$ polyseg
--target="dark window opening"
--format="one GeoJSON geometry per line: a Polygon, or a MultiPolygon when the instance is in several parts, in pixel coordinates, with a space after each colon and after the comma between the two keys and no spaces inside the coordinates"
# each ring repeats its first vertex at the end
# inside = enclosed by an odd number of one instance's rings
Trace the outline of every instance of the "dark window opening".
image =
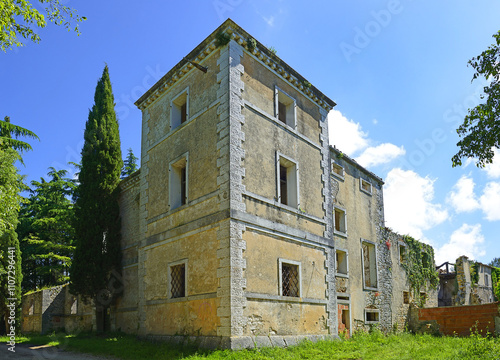
{"type": "Polygon", "coordinates": [[[284,166],[280,165],[280,195],[281,203],[285,205],[288,205],[287,181],[287,168],[284,166]]]}

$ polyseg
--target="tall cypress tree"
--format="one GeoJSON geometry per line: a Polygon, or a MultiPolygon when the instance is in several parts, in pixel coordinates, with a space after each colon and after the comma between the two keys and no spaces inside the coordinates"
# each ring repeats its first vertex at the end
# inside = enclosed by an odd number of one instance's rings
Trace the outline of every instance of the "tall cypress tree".
{"type": "Polygon", "coordinates": [[[107,64],[97,84],[94,99],[94,104],[89,114],[84,133],[84,145],[82,151],[81,166],[79,174],[79,183],[75,197],[75,234],[76,246],[70,273],[72,292],[95,299],[97,307],[106,308],[112,299],[103,299],[102,294],[107,291],[109,295],[115,295],[109,284],[116,282],[109,279],[121,273],[120,226],[119,206],[118,202],[120,175],[123,164],[121,152],[118,124],[114,108],[114,99],[107,64]]]}

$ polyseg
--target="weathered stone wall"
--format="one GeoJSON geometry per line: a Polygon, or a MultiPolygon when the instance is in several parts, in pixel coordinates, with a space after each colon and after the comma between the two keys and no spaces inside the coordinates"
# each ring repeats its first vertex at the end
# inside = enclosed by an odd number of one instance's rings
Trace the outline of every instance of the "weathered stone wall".
{"type": "Polygon", "coordinates": [[[38,291],[23,296],[22,303],[22,318],[21,323],[22,331],[28,333],[40,333],[44,334],[53,331],[64,331],[69,333],[73,333],[83,331],[90,331],[92,328],[92,305],[84,303],[80,297],[70,294],[68,284],[38,291]]]}
{"type": "Polygon", "coordinates": [[[244,314],[246,321],[244,328],[244,335],[253,336],[287,335],[328,334],[326,303],[325,294],[327,290],[325,260],[325,254],[323,249],[303,244],[287,239],[279,238],[252,231],[245,231],[244,236],[247,245],[245,256],[247,265],[246,272],[247,285],[246,294],[248,301],[244,314]],[[279,258],[288,261],[292,261],[300,264],[300,282],[301,292],[299,298],[292,298],[280,295],[279,272],[279,258]]]}
{"type": "Polygon", "coordinates": [[[351,332],[360,329],[369,329],[369,325],[365,325],[365,310],[377,310],[379,314],[378,326],[384,330],[390,329],[392,324],[390,306],[392,285],[390,276],[391,260],[387,248],[382,242],[382,234],[379,230],[384,224],[382,180],[360,166],[354,161],[336,149],[330,148],[331,162],[343,168],[343,177],[333,172],[331,176],[333,204],[345,212],[346,222],[346,234],[336,231],[333,236],[336,248],[348,252],[348,276],[337,274],[337,298],[349,304],[351,332]],[[364,271],[362,253],[362,241],[368,241],[376,246],[376,262],[377,284],[375,288],[366,289],[363,283],[364,271]],[[360,190],[360,179],[368,181],[371,185],[371,194],[360,190]]]}
{"type": "Polygon", "coordinates": [[[139,297],[137,272],[138,272],[138,252],[139,240],[141,236],[139,224],[140,202],[140,187],[141,171],[139,170],[122,181],[120,185],[121,187],[120,206],[121,226],[122,272],[120,282],[115,288],[120,292],[117,302],[112,309],[111,326],[112,329],[122,331],[129,333],[136,333],[138,328],[138,297],[139,297]]]}

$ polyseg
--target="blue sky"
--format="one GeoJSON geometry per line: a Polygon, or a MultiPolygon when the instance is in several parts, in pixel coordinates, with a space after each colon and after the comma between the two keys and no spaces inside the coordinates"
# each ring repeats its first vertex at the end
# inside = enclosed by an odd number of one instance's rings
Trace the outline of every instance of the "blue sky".
{"type": "Polygon", "coordinates": [[[0,93],[2,116],[9,115],[12,121],[37,133],[42,141],[33,143],[34,151],[24,155],[26,165],[22,170],[29,181],[45,176],[50,166],[72,170],[67,161],[79,161],[88,109],[92,106],[95,87],[105,64],[109,66],[119,120],[123,154],[130,146],[138,156],[140,152],[141,113],[132,103],[229,16],[262,43],[275,48],[280,57],[339,105],[329,114],[331,142],[385,180],[386,225],[401,233],[407,233],[432,244],[436,251],[436,262],[453,261],[461,253],[485,263],[500,255],[499,229],[500,221],[500,155],[488,169],[477,169],[472,162],[460,168],[452,168],[450,159],[456,152],[456,129],[468,108],[477,105],[484,81],[471,82],[473,72],[466,62],[493,43],[492,35],[500,29],[500,2],[491,0],[476,2],[459,0],[427,1],[396,0],[384,1],[340,1],[186,0],[182,2],[155,0],[144,1],[71,1],[62,1],[89,19],[81,25],[80,37],[53,25],[39,31],[42,41],[0,55],[0,93]]]}

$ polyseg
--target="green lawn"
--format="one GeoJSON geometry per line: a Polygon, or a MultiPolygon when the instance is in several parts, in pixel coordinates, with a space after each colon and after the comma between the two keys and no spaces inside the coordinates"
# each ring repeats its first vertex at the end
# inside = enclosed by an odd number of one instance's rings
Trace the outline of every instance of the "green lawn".
{"type": "MultiPolygon", "coordinates": [[[[484,338],[474,335],[466,338],[450,337],[437,337],[429,335],[422,335],[402,334],[385,336],[376,331],[370,334],[363,333],[355,335],[352,339],[343,341],[322,341],[317,343],[305,342],[297,346],[286,348],[264,348],[253,350],[230,351],[226,350],[209,351],[199,350],[192,347],[153,343],[139,340],[132,336],[120,334],[105,336],[82,334],[77,336],[58,334],[47,336],[35,336],[19,338],[18,342],[42,345],[50,343],[65,349],[81,352],[104,355],[110,355],[124,360],[185,359],[232,359],[236,360],[247,359],[277,359],[281,360],[294,359],[374,359],[378,360],[393,359],[401,360],[408,359],[486,359],[500,359],[500,338],[484,338]]],[[[7,338],[0,338],[3,343],[7,338]]]]}

